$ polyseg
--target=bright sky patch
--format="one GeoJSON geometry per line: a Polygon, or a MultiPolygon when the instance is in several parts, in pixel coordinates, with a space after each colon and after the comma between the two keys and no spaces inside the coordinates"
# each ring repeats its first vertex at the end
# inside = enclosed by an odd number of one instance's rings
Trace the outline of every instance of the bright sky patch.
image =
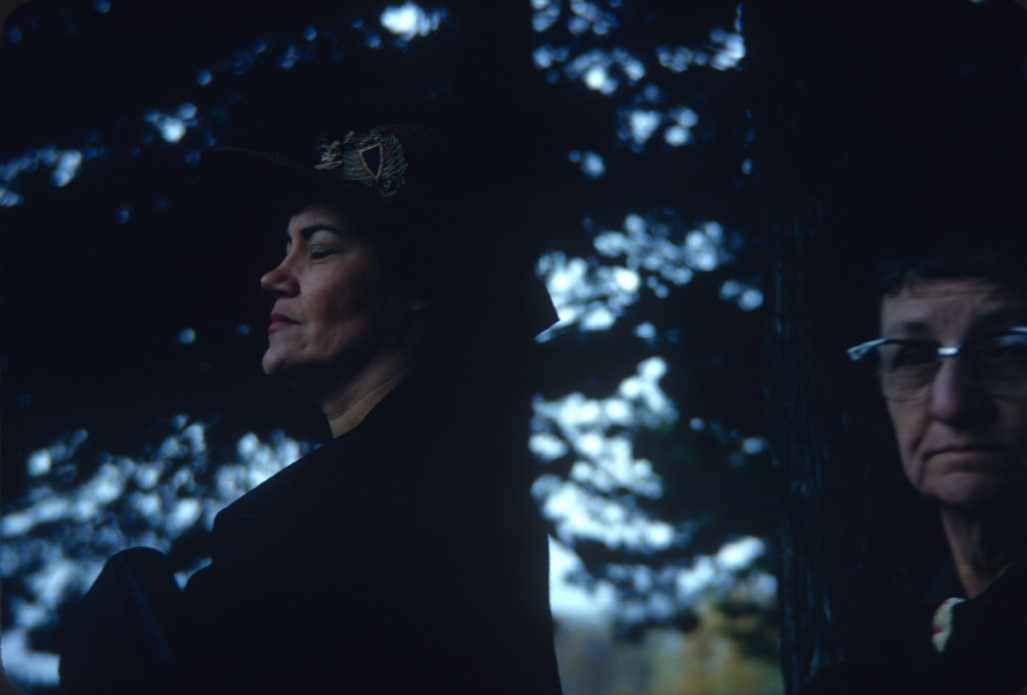
{"type": "Polygon", "coordinates": [[[390,6],[383,11],[380,18],[383,27],[403,40],[408,41],[418,36],[426,36],[438,29],[444,16],[441,11],[435,11],[428,13],[415,3],[407,2],[400,6],[390,6]]]}

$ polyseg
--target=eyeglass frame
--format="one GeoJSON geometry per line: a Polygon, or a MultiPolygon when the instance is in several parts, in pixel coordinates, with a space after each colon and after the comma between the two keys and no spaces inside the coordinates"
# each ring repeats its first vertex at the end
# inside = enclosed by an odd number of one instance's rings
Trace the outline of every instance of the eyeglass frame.
{"type": "MultiPolygon", "coordinates": [[[[1015,326],[1004,330],[987,338],[953,346],[939,345],[935,346],[937,361],[940,365],[940,358],[947,357],[958,357],[966,352],[967,348],[975,345],[988,339],[1008,334],[1027,335],[1027,326],[1015,326]]],[[[889,338],[877,338],[857,345],[845,350],[851,361],[858,362],[865,358],[877,347],[891,343],[917,343],[922,345],[929,346],[929,341],[889,338]]],[[[895,398],[882,394],[888,400],[899,402],[913,402],[923,399],[930,393],[934,380],[937,375],[937,370],[925,387],[925,391],[921,394],[911,398],[895,398]]],[[[993,395],[1027,395],[1027,389],[1018,394],[995,392],[985,387],[986,391],[993,395]]]]}

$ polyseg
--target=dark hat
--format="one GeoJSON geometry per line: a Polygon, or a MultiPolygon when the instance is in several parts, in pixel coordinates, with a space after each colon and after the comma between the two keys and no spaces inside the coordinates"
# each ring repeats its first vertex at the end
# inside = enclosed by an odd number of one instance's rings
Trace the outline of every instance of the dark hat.
{"type": "Polygon", "coordinates": [[[491,318],[536,334],[556,322],[556,314],[543,284],[534,275],[533,266],[497,237],[480,182],[466,173],[474,168],[466,165],[465,155],[439,132],[425,125],[389,124],[330,138],[324,137],[304,155],[292,156],[238,147],[216,147],[207,149],[203,160],[208,169],[236,165],[229,178],[264,205],[271,199],[295,200],[297,195],[326,196],[362,219],[373,221],[373,233],[381,236],[386,255],[413,284],[429,284],[437,301],[443,306],[483,322],[491,318]]]}
{"type": "Polygon", "coordinates": [[[287,192],[294,189],[318,191],[376,213],[403,214],[422,222],[433,220],[452,222],[454,206],[446,204],[456,198],[464,198],[460,189],[466,185],[457,174],[456,151],[439,132],[427,126],[406,124],[391,124],[374,127],[366,132],[350,131],[340,137],[322,137],[320,142],[295,157],[240,147],[213,147],[208,149],[203,160],[217,166],[211,157],[227,157],[247,162],[267,165],[251,172],[251,176],[287,192]]]}

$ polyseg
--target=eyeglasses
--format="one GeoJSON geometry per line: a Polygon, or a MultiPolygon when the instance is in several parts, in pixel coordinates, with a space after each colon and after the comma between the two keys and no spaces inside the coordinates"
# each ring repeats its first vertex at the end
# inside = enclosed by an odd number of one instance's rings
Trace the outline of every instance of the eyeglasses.
{"type": "Polygon", "coordinates": [[[869,358],[876,367],[884,398],[895,401],[914,401],[926,397],[941,366],[941,357],[962,358],[970,373],[987,392],[993,395],[1027,395],[1027,326],[1017,326],[998,334],[956,346],[943,346],[933,342],[902,339],[875,339],[847,349],[847,353],[854,362],[869,358]]]}

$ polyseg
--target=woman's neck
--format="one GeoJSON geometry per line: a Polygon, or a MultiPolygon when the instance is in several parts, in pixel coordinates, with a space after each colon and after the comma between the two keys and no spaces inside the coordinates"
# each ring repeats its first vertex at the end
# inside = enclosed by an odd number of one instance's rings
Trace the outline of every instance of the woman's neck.
{"type": "Polygon", "coordinates": [[[1019,509],[982,512],[951,507],[943,507],[941,513],[942,523],[959,580],[969,598],[977,596],[1007,571],[1012,564],[1023,552],[1025,538],[1024,525],[1024,512],[1019,509]]]}
{"type": "Polygon", "coordinates": [[[380,401],[403,381],[411,370],[411,362],[404,353],[393,353],[389,356],[374,361],[363,368],[350,379],[345,380],[334,389],[323,393],[316,399],[329,424],[333,438],[341,435],[355,428],[380,401]]]}

